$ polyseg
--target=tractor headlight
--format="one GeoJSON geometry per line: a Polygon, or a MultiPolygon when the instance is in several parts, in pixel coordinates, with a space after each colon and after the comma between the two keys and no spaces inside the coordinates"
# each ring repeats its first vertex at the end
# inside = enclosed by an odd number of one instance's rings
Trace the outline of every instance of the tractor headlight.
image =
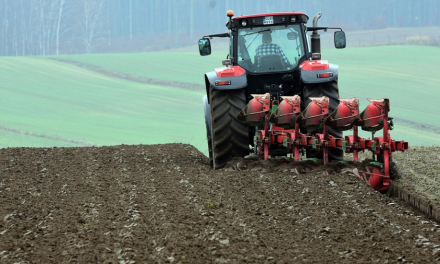
{"type": "Polygon", "coordinates": [[[291,16],[290,18],[290,22],[293,23],[297,22],[296,21],[296,16],[291,16]]]}
{"type": "Polygon", "coordinates": [[[245,19],[241,21],[241,25],[244,27],[247,26],[247,19],[246,21],[245,19]]]}

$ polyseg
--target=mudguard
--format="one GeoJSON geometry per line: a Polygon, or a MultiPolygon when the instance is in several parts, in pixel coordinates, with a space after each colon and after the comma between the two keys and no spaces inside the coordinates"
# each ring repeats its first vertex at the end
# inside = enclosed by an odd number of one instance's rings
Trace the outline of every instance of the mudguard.
{"type": "Polygon", "coordinates": [[[315,60],[309,60],[304,62],[299,66],[301,70],[301,81],[305,83],[322,83],[337,80],[338,76],[338,65],[332,64],[327,61],[315,60]],[[319,74],[327,74],[331,72],[332,77],[318,78],[319,74]]]}
{"type": "MultiPolygon", "coordinates": [[[[245,70],[239,66],[233,66],[231,67],[224,67],[215,69],[215,71],[209,72],[205,74],[206,95],[209,95],[209,91],[210,85],[213,89],[224,90],[232,90],[239,89],[243,88],[247,86],[247,79],[245,70]],[[224,82],[227,84],[223,84],[219,82],[224,82]]],[[[209,98],[208,101],[209,104],[209,98]]]]}

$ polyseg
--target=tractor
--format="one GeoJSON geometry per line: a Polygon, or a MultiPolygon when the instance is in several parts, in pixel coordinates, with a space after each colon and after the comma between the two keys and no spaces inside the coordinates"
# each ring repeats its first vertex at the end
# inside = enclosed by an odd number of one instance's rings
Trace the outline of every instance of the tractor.
{"type": "MultiPolygon", "coordinates": [[[[200,56],[211,55],[211,46],[210,39],[217,37],[229,38],[230,45],[228,58],[221,63],[226,67],[216,69],[205,74],[206,95],[203,99],[208,143],[209,157],[211,165],[214,169],[223,167],[230,158],[236,156],[244,157],[250,153],[250,145],[255,147],[254,136],[258,129],[254,126],[250,126],[238,120],[237,115],[247,104],[252,98],[252,94],[270,93],[272,99],[279,99],[279,96],[299,95],[303,101],[303,110],[312,97],[328,96],[331,100],[329,112],[333,110],[338,106],[339,100],[338,83],[338,66],[321,60],[319,30],[328,30],[328,27],[316,27],[321,14],[317,14],[313,20],[313,27],[306,27],[309,18],[306,14],[298,12],[261,14],[235,17],[232,11],[227,11],[229,19],[227,26],[229,33],[209,35],[199,40],[200,56]],[[272,38],[270,44],[274,44],[280,48],[282,54],[270,51],[260,54],[255,53],[266,38],[272,38]],[[312,32],[311,36],[309,45],[308,32],[312,32]]],[[[345,33],[338,27],[334,37],[335,47],[339,49],[345,48],[345,33]]],[[[331,159],[341,160],[343,154],[341,150],[335,149],[330,152],[331,159]]],[[[338,137],[342,137],[342,132],[336,129],[331,129],[330,134],[338,137]]]]}
{"type": "Polygon", "coordinates": [[[342,28],[318,27],[321,11],[314,17],[312,27],[305,26],[310,18],[305,14],[300,12],[270,13],[234,17],[234,12],[230,10],[226,13],[229,19],[226,25],[229,32],[204,36],[198,43],[200,56],[211,55],[211,38],[229,38],[229,54],[222,62],[223,66],[205,74],[206,94],[203,99],[210,165],[215,169],[224,167],[231,158],[247,156],[252,153],[265,159],[277,156],[293,156],[295,161],[299,161],[299,153],[305,154],[307,160],[323,160],[324,165],[331,161],[343,161],[344,153],[354,153],[354,161],[358,161],[358,151],[371,150],[376,160],[364,171],[353,172],[363,178],[376,190],[383,191],[389,187],[389,169],[392,151],[408,149],[408,144],[403,141],[396,142],[390,138],[389,133],[393,126],[392,119],[388,117],[389,107],[389,99],[371,99],[365,111],[359,114],[359,100],[355,98],[351,99],[340,99],[338,85],[338,66],[321,59],[320,31],[334,30],[334,46],[338,49],[346,48],[346,38],[342,28]],[[358,127],[372,132],[373,139],[359,137],[357,131],[358,127]],[[355,135],[343,137],[343,131],[351,129],[355,135]],[[383,137],[374,137],[374,133],[383,128],[383,137]]]}

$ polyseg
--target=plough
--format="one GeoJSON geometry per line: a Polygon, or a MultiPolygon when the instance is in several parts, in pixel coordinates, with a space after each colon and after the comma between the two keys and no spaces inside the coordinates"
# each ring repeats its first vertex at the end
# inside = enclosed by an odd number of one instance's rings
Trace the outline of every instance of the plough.
{"type": "Polygon", "coordinates": [[[280,149],[292,154],[294,161],[300,161],[300,152],[306,149],[322,154],[322,161],[324,165],[329,163],[329,150],[340,148],[346,153],[353,153],[354,163],[359,161],[359,152],[367,150],[372,152],[374,161],[370,162],[365,171],[355,169],[354,173],[360,178],[365,180],[371,187],[378,191],[386,191],[390,184],[390,169],[392,152],[408,150],[408,143],[404,141],[396,141],[391,139],[389,131],[393,129],[393,121],[388,115],[390,108],[389,99],[368,99],[370,103],[363,112],[359,113],[359,102],[358,98],[346,99],[339,99],[340,103],[333,113],[329,113],[329,97],[320,97],[310,98],[311,101],[304,111],[301,111],[301,96],[281,96],[281,102],[271,99],[270,93],[265,94],[252,94],[253,98],[243,110],[239,112],[237,119],[249,125],[263,127],[263,130],[257,130],[254,140],[256,154],[267,160],[271,154],[276,155],[280,149]],[[352,129],[354,134],[341,138],[335,138],[328,133],[328,128],[336,128],[344,131],[352,129]],[[358,132],[359,127],[372,133],[372,139],[359,137],[358,132]],[[309,131],[321,131],[315,134],[301,133],[301,126],[309,131]],[[380,137],[375,137],[374,133],[382,129],[384,134],[380,137]]]}

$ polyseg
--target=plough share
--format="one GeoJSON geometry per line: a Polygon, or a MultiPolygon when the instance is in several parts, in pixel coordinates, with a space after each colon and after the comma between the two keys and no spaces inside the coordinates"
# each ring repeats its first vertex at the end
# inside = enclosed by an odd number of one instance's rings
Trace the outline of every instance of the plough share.
{"type": "Polygon", "coordinates": [[[408,143],[404,141],[396,141],[391,139],[389,131],[393,129],[392,119],[388,115],[390,108],[389,99],[369,99],[370,103],[363,112],[359,113],[359,102],[358,98],[346,99],[339,99],[340,103],[333,113],[329,113],[329,97],[310,98],[311,101],[304,111],[301,111],[301,96],[281,96],[281,102],[271,99],[270,93],[253,95],[246,107],[238,114],[237,119],[249,125],[264,127],[258,131],[254,139],[256,154],[261,156],[266,160],[281,149],[288,153],[291,153],[295,161],[299,161],[301,151],[305,149],[312,150],[322,154],[323,165],[329,164],[329,150],[338,148],[347,153],[353,153],[354,162],[359,162],[359,151],[370,150],[373,154],[373,159],[377,156],[377,161],[371,162],[366,171],[354,170],[355,174],[364,180],[377,191],[386,191],[390,184],[390,169],[392,152],[408,150],[408,143]],[[328,134],[328,128],[335,128],[344,131],[352,129],[354,135],[348,135],[343,138],[336,138],[328,134]],[[359,126],[364,130],[372,132],[372,139],[359,137],[358,132],[359,126]],[[301,126],[309,131],[320,131],[320,134],[300,133],[301,126]],[[379,137],[374,137],[375,132],[383,129],[383,135],[379,137]]]}

